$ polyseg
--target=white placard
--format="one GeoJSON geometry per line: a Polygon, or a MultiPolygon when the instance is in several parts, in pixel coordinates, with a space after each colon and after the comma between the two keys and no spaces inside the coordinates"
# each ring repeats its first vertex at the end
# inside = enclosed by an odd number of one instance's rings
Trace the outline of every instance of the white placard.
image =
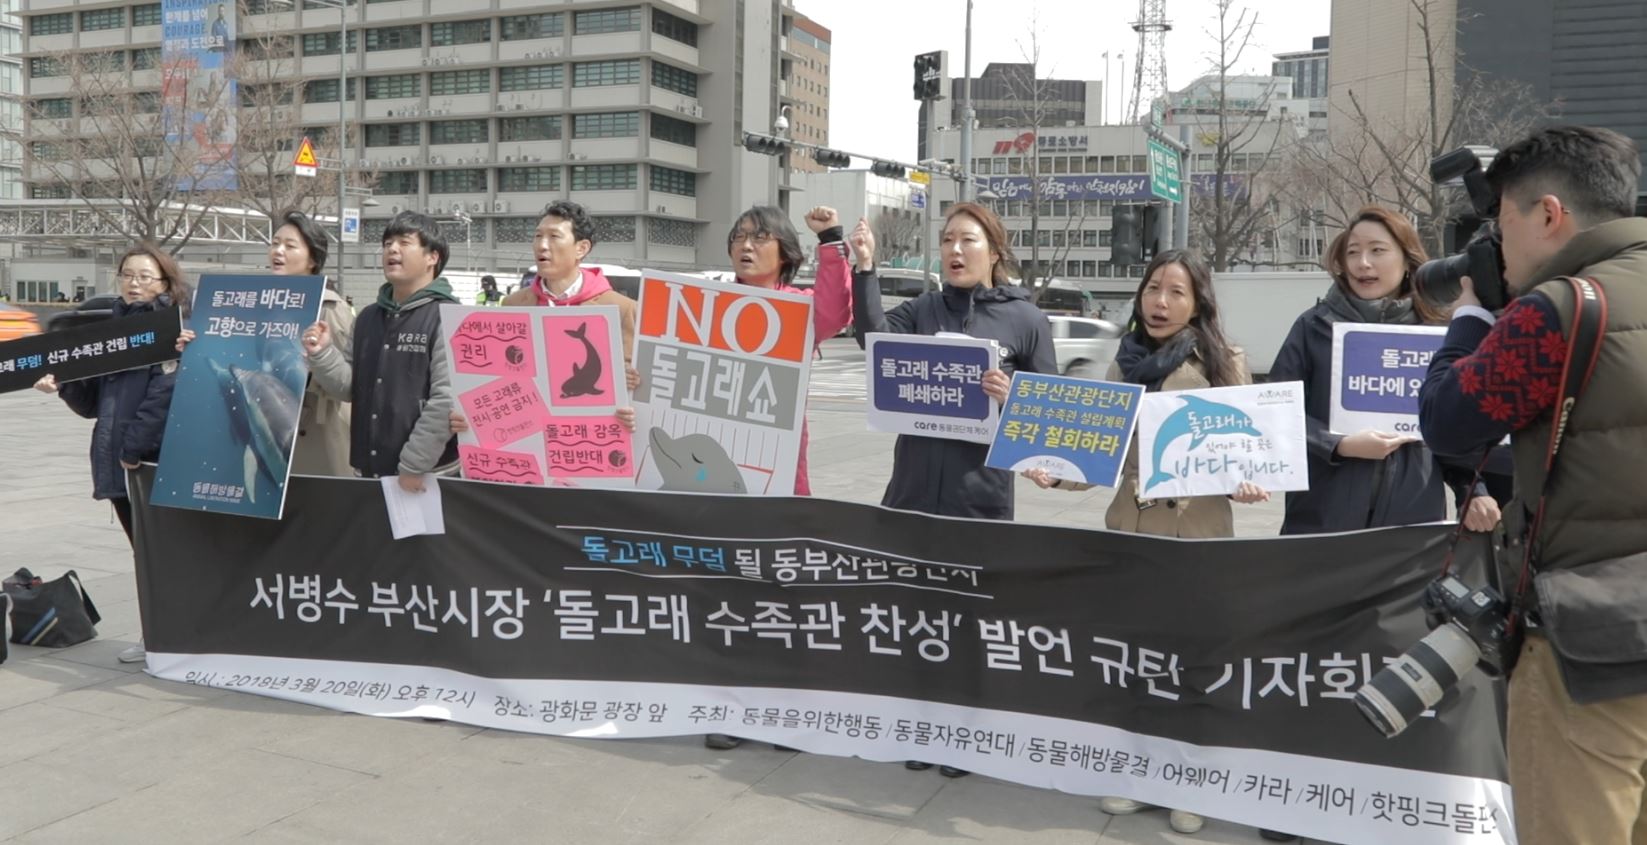
{"type": "Polygon", "coordinates": [[[1270,492],[1307,490],[1308,482],[1303,382],[1277,383],[1146,394],[1141,404],[1138,428],[1139,452],[1139,497],[1149,499],[1231,494],[1242,481],[1250,481],[1270,492]]]}

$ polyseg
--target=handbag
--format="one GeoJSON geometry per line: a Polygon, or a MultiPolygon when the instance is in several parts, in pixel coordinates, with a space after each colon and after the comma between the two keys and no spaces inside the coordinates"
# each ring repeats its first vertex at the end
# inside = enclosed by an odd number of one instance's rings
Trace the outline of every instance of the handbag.
{"type": "Polygon", "coordinates": [[[36,577],[26,569],[19,569],[15,575],[6,579],[2,587],[11,605],[9,614],[9,642],[25,645],[58,648],[79,644],[97,636],[95,625],[102,620],[93,602],[84,589],[76,572],[72,570],[59,578],[48,582],[36,577]]]}
{"type": "Polygon", "coordinates": [[[1546,480],[1531,518],[1524,551],[1524,560],[1514,603],[1519,608],[1532,598],[1527,613],[1552,646],[1569,697],[1577,704],[1588,704],[1647,693],[1647,552],[1607,559],[1567,568],[1540,570],[1537,564],[1537,540],[1545,515],[1547,494],[1560,467],[1556,459],[1573,406],[1590,379],[1605,331],[1607,307],[1604,291],[1596,280],[1567,278],[1575,293],[1575,311],[1557,409],[1545,460],[1546,480]]]}

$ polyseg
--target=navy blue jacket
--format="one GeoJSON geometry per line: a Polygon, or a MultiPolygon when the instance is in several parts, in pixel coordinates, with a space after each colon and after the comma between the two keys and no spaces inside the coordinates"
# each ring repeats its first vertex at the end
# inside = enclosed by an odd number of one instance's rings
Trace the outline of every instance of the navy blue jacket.
{"type": "MultiPolygon", "coordinates": [[[[948,285],[882,312],[878,275],[873,272],[854,272],[852,299],[857,340],[861,347],[870,331],[932,335],[944,330],[997,341],[1001,348],[1000,368],[1009,376],[1016,371],[1052,374],[1058,373],[1049,320],[1030,300],[1028,290],[1013,286],[959,288],[948,285]]],[[[989,445],[901,434],[896,441],[892,474],[882,501],[884,506],[939,515],[1010,520],[1014,518],[1014,473],[984,466],[989,445]]]]}
{"type": "MultiPolygon", "coordinates": [[[[158,459],[176,379],[176,361],[61,384],[58,393],[71,410],[83,417],[95,419],[90,454],[95,500],[127,498],[126,477],[121,461],[134,463],[158,459]]],[[[116,301],[113,311],[114,318],[130,316],[172,306],[170,300],[163,296],[153,302],[128,304],[124,300],[116,301]]]]}

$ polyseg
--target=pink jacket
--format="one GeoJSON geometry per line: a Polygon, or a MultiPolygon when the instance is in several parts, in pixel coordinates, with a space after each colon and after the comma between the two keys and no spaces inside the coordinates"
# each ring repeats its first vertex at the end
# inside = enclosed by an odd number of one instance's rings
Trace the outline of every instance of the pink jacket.
{"type": "MultiPolygon", "coordinates": [[[[814,285],[809,291],[780,283],[775,288],[781,291],[813,296],[813,322],[815,347],[838,333],[852,321],[852,280],[851,265],[844,242],[838,240],[819,244],[818,249],[818,266],[814,285]]],[[[804,418],[796,474],[795,495],[810,496],[808,468],[809,433],[804,418]]]]}

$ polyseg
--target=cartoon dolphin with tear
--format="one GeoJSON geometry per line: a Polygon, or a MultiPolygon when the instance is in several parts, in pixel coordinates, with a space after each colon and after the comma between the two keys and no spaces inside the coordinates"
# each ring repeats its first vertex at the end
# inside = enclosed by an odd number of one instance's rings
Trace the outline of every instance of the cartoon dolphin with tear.
{"type": "Polygon", "coordinates": [[[663,481],[661,490],[672,491],[744,494],[748,492],[740,470],[717,441],[705,434],[690,434],[674,438],[657,426],[649,430],[649,438],[652,450],[658,457],[656,464],[663,481]]]}
{"type": "Polygon", "coordinates": [[[1189,449],[1194,450],[1209,436],[1235,434],[1242,434],[1257,437],[1263,435],[1254,428],[1249,415],[1235,407],[1213,402],[1191,395],[1178,396],[1185,404],[1170,415],[1157,431],[1154,441],[1153,458],[1154,473],[1144,487],[1146,491],[1160,483],[1172,480],[1174,476],[1163,469],[1162,459],[1169,446],[1180,437],[1191,436],[1189,449]]]}

